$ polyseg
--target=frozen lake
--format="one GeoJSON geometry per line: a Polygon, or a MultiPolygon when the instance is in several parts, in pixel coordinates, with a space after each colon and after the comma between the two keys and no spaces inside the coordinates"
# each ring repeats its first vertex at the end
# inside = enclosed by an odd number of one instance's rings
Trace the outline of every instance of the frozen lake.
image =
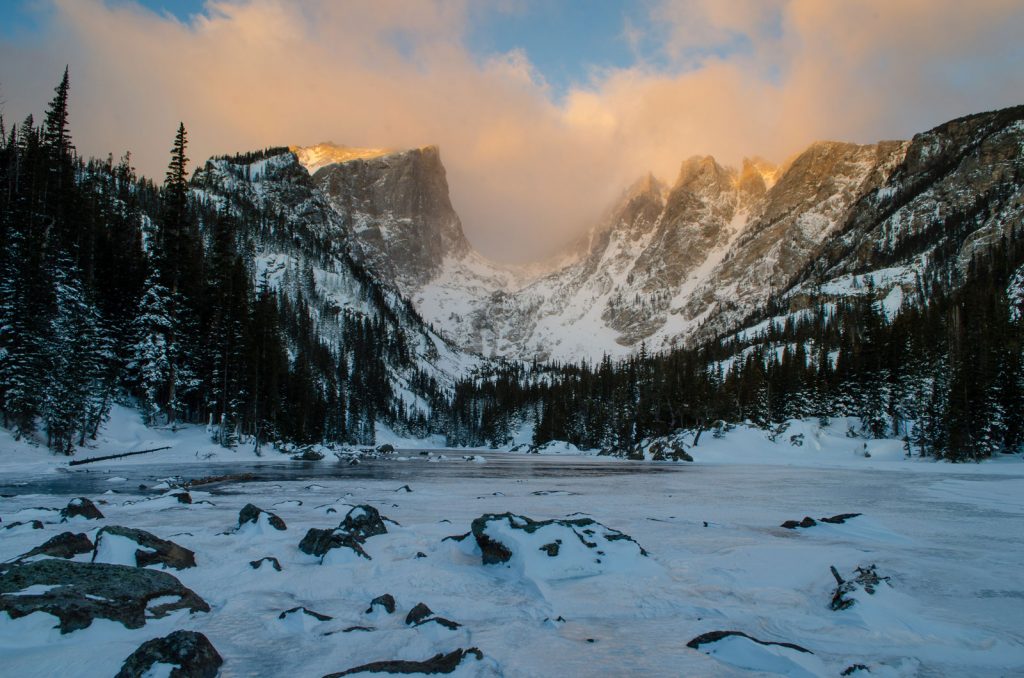
{"type": "Polygon", "coordinates": [[[280,458],[266,461],[209,464],[197,463],[161,463],[155,457],[152,464],[118,464],[116,460],[63,469],[58,475],[50,472],[36,474],[6,473],[0,476],[0,494],[14,495],[36,493],[74,496],[106,491],[113,487],[107,480],[113,475],[125,478],[127,488],[143,484],[150,488],[164,478],[179,477],[187,480],[211,476],[249,474],[261,481],[309,481],[318,479],[341,480],[367,479],[400,481],[438,479],[526,479],[552,477],[594,477],[643,474],[676,473],[686,470],[684,465],[646,462],[629,462],[616,458],[576,456],[561,457],[506,453],[475,452],[468,454],[463,450],[400,450],[392,456],[404,459],[365,459],[355,465],[326,459],[320,462],[298,462],[280,458]],[[466,457],[482,456],[487,463],[467,462],[466,457]]]}
{"type": "Polygon", "coordinates": [[[449,461],[365,462],[357,467],[289,462],[207,466],[114,466],[36,477],[4,478],[0,511],[4,525],[33,516],[37,507],[63,507],[71,495],[101,500],[105,519],[0,534],[0,560],[11,559],[64,529],[89,532],[106,523],[142,528],[196,551],[197,568],[171,572],[210,603],[211,613],[166,617],[131,632],[109,621],[61,637],[42,612],[13,622],[0,615],[0,659],[13,675],[111,675],[141,642],[180,627],[204,632],[224,657],[223,675],[322,675],[380,659],[422,659],[458,648],[479,647],[485,659],[461,664],[455,675],[505,676],[592,675],[835,675],[857,663],[872,670],[858,675],[1005,676],[1024,674],[1024,474],[894,469],[820,469],[803,466],[679,465],[487,453],[485,464],[469,463],[453,452],[449,461]],[[650,553],[635,572],[611,569],[592,576],[560,576],[526,565],[484,565],[472,537],[461,543],[441,540],[466,531],[481,514],[511,512],[539,520],[582,514],[632,537],[650,553]],[[364,544],[371,558],[321,564],[295,547],[308,528],[335,527],[350,505],[368,504],[398,523],[364,544]],[[192,494],[212,504],[176,505],[134,488],[166,476],[190,477],[249,472],[257,479],[192,494]],[[888,580],[872,596],[858,590],[854,607],[836,612],[828,608],[835,586],[830,565],[849,578],[856,567],[872,565],[888,580]],[[814,653],[808,655],[736,642],[689,649],[686,641],[715,630],[739,630],[764,641],[796,643],[814,653]],[[223,535],[237,524],[238,509],[250,501],[281,516],[288,530],[223,535]],[[416,602],[424,602],[439,615],[463,624],[458,630],[407,626],[401,621],[416,602]],[[779,526],[784,520],[862,513],[845,523],[790,531],[779,526]],[[399,601],[396,615],[364,614],[370,599],[387,592],[399,601]],[[301,605],[334,618],[329,621],[279,620],[280,612],[301,605]],[[284,571],[252,570],[247,562],[271,554],[279,559],[284,571]],[[368,632],[333,633],[357,625],[374,629],[368,632]]]}

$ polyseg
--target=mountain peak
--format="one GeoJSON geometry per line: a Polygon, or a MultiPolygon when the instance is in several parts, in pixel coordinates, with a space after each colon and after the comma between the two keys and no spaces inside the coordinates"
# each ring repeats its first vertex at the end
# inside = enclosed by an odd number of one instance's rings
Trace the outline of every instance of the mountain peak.
{"type": "Polygon", "coordinates": [[[367,160],[394,155],[399,155],[412,152],[424,152],[438,154],[440,149],[434,145],[428,145],[416,148],[404,149],[398,149],[385,147],[375,148],[367,148],[353,147],[327,142],[322,142],[314,145],[303,147],[290,145],[289,150],[296,155],[300,164],[312,175],[325,166],[345,163],[357,160],[367,160]]]}
{"type": "Polygon", "coordinates": [[[385,148],[359,148],[336,144],[332,142],[322,142],[308,147],[290,146],[289,150],[295,154],[299,161],[311,175],[321,168],[327,165],[346,162],[358,159],[367,159],[395,153],[395,149],[385,148]]]}

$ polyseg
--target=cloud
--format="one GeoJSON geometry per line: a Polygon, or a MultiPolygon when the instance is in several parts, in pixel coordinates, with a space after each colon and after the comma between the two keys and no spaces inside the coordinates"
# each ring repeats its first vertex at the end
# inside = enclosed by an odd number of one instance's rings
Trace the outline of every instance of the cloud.
{"type": "MultiPolygon", "coordinates": [[[[8,117],[39,111],[51,95],[64,63],[72,64],[72,132],[81,151],[97,155],[131,149],[141,170],[160,180],[177,121],[187,123],[193,159],[280,144],[309,144],[328,139],[350,145],[394,147],[440,144],[453,196],[471,241],[492,258],[523,261],[547,255],[591,224],[622,187],[648,168],[671,181],[684,157],[707,152],[732,164],[753,153],[780,161],[820,137],[865,142],[908,135],[961,114],[1017,103],[1024,82],[1019,35],[1024,34],[1024,7],[1017,2],[891,1],[856,2],[709,0],[652,3],[648,22],[622,25],[639,57],[632,68],[602,71],[586,83],[563,93],[554,93],[523,51],[480,56],[464,47],[479,6],[468,2],[224,0],[207,3],[206,13],[187,24],[125,2],[108,4],[98,0],[54,0],[44,31],[31,41],[0,43],[0,75],[8,117]]],[[[511,2],[503,11],[544,12],[511,2]]]]}

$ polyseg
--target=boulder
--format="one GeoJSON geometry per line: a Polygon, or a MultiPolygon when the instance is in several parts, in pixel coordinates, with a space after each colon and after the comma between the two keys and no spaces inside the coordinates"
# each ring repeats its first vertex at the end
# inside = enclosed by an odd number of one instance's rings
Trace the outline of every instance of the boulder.
{"type": "Polygon", "coordinates": [[[259,569],[265,561],[273,567],[273,569],[279,572],[283,570],[280,563],[276,557],[265,557],[250,562],[250,566],[254,569],[259,569]]]}
{"type": "Polygon", "coordinates": [[[177,492],[170,495],[177,499],[179,503],[186,504],[193,504],[191,494],[187,492],[177,492]]]}
{"type": "Polygon", "coordinates": [[[393,596],[389,592],[377,597],[372,600],[369,607],[366,611],[366,615],[373,612],[375,606],[379,605],[383,607],[387,614],[391,614],[395,612],[396,606],[396,602],[393,596]]]}
{"type": "Polygon", "coordinates": [[[63,522],[75,517],[80,517],[88,519],[104,519],[103,515],[91,500],[84,497],[78,497],[70,501],[66,507],[59,512],[63,522]]]}
{"type": "Polygon", "coordinates": [[[817,525],[816,521],[808,516],[805,516],[801,521],[791,520],[786,521],[780,526],[786,529],[808,528],[817,525]]]}
{"type": "Polygon", "coordinates": [[[285,522],[280,517],[273,513],[264,510],[250,503],[241,509],[238,518],[238,526],[239,530],[245,523],[259,524],[261,515],[265,515],[268,524],[277,530],[282,531],[287,529],[285,522]]]}
{"type": "Polygon", "coordinates": [[[339,678],[343,676],[360,673],[427,674],[448,674],[453,672],[467,656],[473,655],[477,660],[483,660],[483,653],[477,648],[473,647],[466,649],[458,649],[446,654],[439,653],[424,661],[394,660],[374,662],[324,676],[324,678],[339,678]]]}
{"type": "Polygon", "coordinates": [[[365,542],[369,537],[387,533],[387,529],[379,513],[374,507],[367,505],[359,505],[351,508],[339,526],[339,529],[344,530],[361,543],[365,542]]]}
{"type": "Polygon", "coordinates": [[[830,517],[824,517],[819,520],[822,522],[832,524],[842,524],[851,519],[863,515],[859,513],[843,513],[845,514],[840,514],[830,517]]]}
{"type": "Polygon", "coordinates": [[[285,619],[290,615],[300,613],[312,617],[318,621],[329,621],[333,619],[333,617],[319,613],[302,606],[298,606],[285,611],[281,612],[278,619],[285,619]]]}
{"type": "Polygon", "coordinates": [[[325,529],[311,528],[300,542],[298,547],[302,552],[321,558],[321,563],[323,558],[330,550],[338,548],[350,548],[356,555],[368,559],[372,559],[362,548],[359,541],[345,531],[338,529],[325,529]]]}
{"type": "Polygon", "coordinates": [[[645,558],[649,555],[632,537],[586,517],[556,520],[536,521],[524,516],[506,513],[484,515],[472,521],[471,532],[480,550],[483,565],[513,564],[522,569],[524,574],[549,579],[597,575],[610,570],[631,571],[653,567],[645,558]]]}
{"type": "Polygon", "coordinates": [[[128,562],[123,562],[123,554],[119,552],[118,541],[128,540],[139,547],[133,550],[134,564],[139,567],[145,567],[157,564],[180,570],[196,566],[194,552],[171,541],[162,539],[143,530],[118,526],[106,526],[97,533],[93,558],[93,562],[112,562],[122,564],[132,564],[128,562]]]}
{"type": "Polygon", "coordinates": [[[19,561],[40,555],[59,558],[70,559],[76,555],[93,552],[94,546],[85,533],[64,532],[48,540],[20,557],[19,561]]]}
{"type": "Polygon", "coordinates": [[[40,610],[59,618],[61,634],[87,628],[96,617],[119,622],[129,629],[142,628],[148,617],[162,617],[175,610],[186,609],[192,612],[209,612],[210,608],[204,600],[169,573],[144,568],[56,559],[45,559],[3,568],[0,574],[0,608],[14,620],[40,610]],[[50,587],[38,593],[19,593],[34,586],[50,587]],[[158,605],[147,607],[154,599],[161,599],[158,605]]]}
{"type": "Polygon", "coordinates": [[[835,567],[829,567],[837,585],[830,603],[830,609],[837,611],[848,609],[855,604],[857,600],[846,597],[858,589],[863,589],[868,595],[873,595],[878,587],[884,582],[888,584],[890,577],[882,577],[877,574],[876,565],[873,564],[864,568],[860,567],[855,568],[854,577],[849,580],[844,580],[835,567]]]}
{"type": "Polygon", "coordinates": [[[312,449],[308,449],[300,454],[291,456],[291,460],[302,461],[319,461],[323,460],[325,455],[322,453],[312,449]]]}
{"type": "Polygon", "coordinates": [[[169,674],[174,678],[215,678],[224,660],[204,634],[192,631],[177,630],[165,637],[146,641],[127,658],[115,678],[141,678],[147,675],[156,664],[168,664],[177,667],[169,674]]]}
{"type": "Polygon", "coordinates": [[[395,449],[393,445],[386,443],[381,445],[376,448],[376,452],[382,454],[390,454],[395,452],[395,449]]]}
{"type": "Polygon", "coordinates": [[[413,607],[407,615],[405,621],[406,625],[415,625],[420,623],[425,619],[433,615],[432,610],[424,603],[420,602],[413,607]]]}

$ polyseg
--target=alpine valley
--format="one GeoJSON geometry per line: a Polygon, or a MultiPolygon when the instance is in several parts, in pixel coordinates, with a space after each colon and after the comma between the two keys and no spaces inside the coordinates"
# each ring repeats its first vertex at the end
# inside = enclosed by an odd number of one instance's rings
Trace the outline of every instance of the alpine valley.
{"type": "Polygon", "coordinates": [[[446,444],[503,447],[522,439],[539,446],[554,440],[618,455],[649,456],[653,441],[746,423],[770,430],[799,417],[857,417],[851,435],[902,438],[909,453],[966,460],[1016,450],[1024,439],[1020,306],[1024,300],[1024,179],[1024,106],[967,116],[903,140],[872,144],[817,142],[780,165],[750,157],[738,169],[701,156],[685,159],[671,184],[651,175],[638,178],[575,245],[544,263],[518,267],[492,262],[473,249],[452,206],[439,148],[361,149],[328,144],[275,148],[210,159],[188,173],[186,128],[180,126],[163,187],[135,175],[129,160],[86,161],[76,155],[67,122],[67,75],[39,127],[31,118],[3,133],[0,154],[3,259],[0,385],[5,425],[19,437],[43,436],[53,449],[69,453],[95,436],[114,403],[138,408],[148,426],[206,423],[222,445],[372,444],[382,429],[414,439],[443,434],[446,444]]]}

